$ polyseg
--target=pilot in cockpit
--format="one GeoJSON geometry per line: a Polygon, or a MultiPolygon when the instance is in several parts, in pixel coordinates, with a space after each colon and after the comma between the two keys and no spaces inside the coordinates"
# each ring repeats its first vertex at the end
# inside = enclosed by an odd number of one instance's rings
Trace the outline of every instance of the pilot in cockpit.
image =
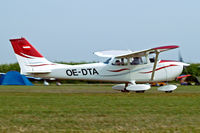
{"type": "Polygon", "coordinates": [[[120,61],[118,60],[116,60],[115,63],[115,65],[120,65],[120,61]]]}
{"type": "Polygon", "coordinates": [[[132,63],[130,64],[135,65],[141,64],[140,57],[134,57],[132,63]]]}
{"type": "Polygon", "coordinates": [[[155,62],[155,57],[151,57],[153,58],[149,58],[149,59],[151,63],[155,62]]]}

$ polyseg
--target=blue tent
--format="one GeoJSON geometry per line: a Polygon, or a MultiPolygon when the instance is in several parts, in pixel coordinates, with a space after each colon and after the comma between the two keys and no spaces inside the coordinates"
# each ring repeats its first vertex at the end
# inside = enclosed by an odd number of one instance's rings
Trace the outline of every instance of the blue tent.
{"type": "Polygon", "coordinates": [[[0,80],[0,85],[33,85],[25,76],[20,74],[19,72],[15,71],[11,71],[7,72],[5,75],[1,75],[0,80]]]}

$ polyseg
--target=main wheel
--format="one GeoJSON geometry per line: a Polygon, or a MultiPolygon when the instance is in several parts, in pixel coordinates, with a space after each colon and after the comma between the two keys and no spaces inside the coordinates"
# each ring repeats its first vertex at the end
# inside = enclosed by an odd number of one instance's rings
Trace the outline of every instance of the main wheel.
{"type": "Polygon", "coordinates": [[[164,91],[167,93],[172,93],[172,91],[164,91]]]}
{"type": "Polygon", "coordinates": [[[129,92],[129,91],[125,89],[126,90],[121,90],[121,92],[129,92]]]}
{"type": "Polygon", "coordinates": [[[136,91],[136,93],[144,93],[146,91],[144,90],[140,91],[136,91]]]}

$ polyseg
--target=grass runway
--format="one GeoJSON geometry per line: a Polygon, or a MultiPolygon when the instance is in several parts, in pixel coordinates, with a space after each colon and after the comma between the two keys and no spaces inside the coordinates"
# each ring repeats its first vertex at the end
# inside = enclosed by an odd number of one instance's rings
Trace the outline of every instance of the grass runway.
{"type": "Polygon", "coordinates": [[[158,92],[156,86],[143,94],[139,93],[123,93],[112,90],[112,85],[90,85],[84,84],[82,85],[45,86],[33,86],[29,87],[25,86],[0,86],[0,132],[77,132],[103,132],[107,133],[111,132],[200,132],[200,86],[180,86],[172,93],[168,93],[158,92]]]}

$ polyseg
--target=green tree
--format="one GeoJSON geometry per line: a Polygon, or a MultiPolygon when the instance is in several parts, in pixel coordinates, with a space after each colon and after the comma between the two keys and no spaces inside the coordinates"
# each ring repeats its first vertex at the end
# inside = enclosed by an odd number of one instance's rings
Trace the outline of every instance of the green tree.
{"type": "Polygon", "coordinates": [[[4,64],[0,65],[0,71],[1,73],[5,73],[12,70],[14,71],[18,71],[19,73],[20,69],[20,68],[18,63],[13,63],[11,64],[4,64]]]}

